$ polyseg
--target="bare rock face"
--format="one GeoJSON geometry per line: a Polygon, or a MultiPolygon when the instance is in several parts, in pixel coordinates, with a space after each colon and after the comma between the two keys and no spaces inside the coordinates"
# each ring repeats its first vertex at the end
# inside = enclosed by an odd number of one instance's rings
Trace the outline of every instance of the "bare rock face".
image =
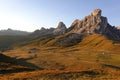
{"type": "Polygon", "coordinates": [[[120,26],[115,27],[120,30],[120,26]]]}
{"type": "MultiPolygon", "coordinates": [[[[82,20],[76,19],[71,25],[68,29],[67,29],[65,24],[63,22],[59,22],[58,26],[56,27],[58,28],[51,29],[53,28],[49,29],[42,28],[39,30],[37,30],[33,33],[42,34],[50,34],[50,33],[55,35],[59,35],[61,34],[65,35],[69,35],[69,37],[69,38],[66,40],[71,39],[69,34],[72,34],[72,39],[74,38],[77,39],[81,40],[81,38],[77,38],[76,37],[76,33],[77,35],[81,35],[83,37],[84,37],[91,34],[101,34],[106,36],[110,38],[111,39],[113,39],[120,40],[120,29],[119,29],[115,27],[110,25],[108,22],[107,18],[101,15],[102,14],[102,10],[98,9],[95,9],[95,11],[94,9],[92,13],[91,11],[91,14],[87,16],[83,19],[82,20]]],[[[78,37],[80,36],[77,36],[78,37]]]]}
{"type": "Polygon", "coordinates": [[[104,36],[105,34],[108,38],[116,40],[120,40],[120,30],[118,29],[116,28],[118,27],[112,26],[108,23],[107,27],[105,31],[105,32],[104,36]]]}
{"type": "Polygon", "coordinates": [[[95,9],[91,14],[94,16],[101,16],[101,11],[102,13],[101,9],[95,9]]]}
{"type": "Polygon", "coordinates": [[[67,29],[65,24],[63,22],[59,22],[58,26],[57,27],[53,32],[53,34],[64,34],[65,33],[67,29]]]}
{"type": "Polygon", "coordinates": [[[101,14],[102,11],[99,9],[94,10],[91,14],[92,15],[87,16],[82,20],[75,20],[70,27],[70,28],[74,28],[71,30],[71,32],[80,34],[83,33],[91,34],[96,33],[104,33],[106,26],[107,28],[107,22],[108,24],[107,19],[106,17],[102,17],[101,14]]]}
{"type": "Polygon", "coordinates": [[[87,16],[83,19],[82,20],[78,20],[78,19],[73,22],[70,27],[69,29],[68,27],[68,31],[67,29],[68,33],[71,33],[84,34],[88,35],[96,33],[98,34],[102,34],[107,36],[112,39],[117,39],[118,40],[119,39],[120,41],[120,30],[119,30],[113,26],[111,26],[108,22],[106,17],[101,16],[102,12],[103,11],[99,9],[95,9],[91,14],[87,16]]]}

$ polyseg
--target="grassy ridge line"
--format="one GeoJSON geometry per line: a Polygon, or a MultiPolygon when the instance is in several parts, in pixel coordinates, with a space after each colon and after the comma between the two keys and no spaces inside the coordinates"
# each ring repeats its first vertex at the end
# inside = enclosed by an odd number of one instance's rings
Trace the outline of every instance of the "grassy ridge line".
{"type": "Polygon", "coordinates": [[[0,76],[0,80],[10,77],[9,78],[13,79],[11,78],[31,78],[37,76],[50,76],[63,75],[61,74],[65,75],[66,73],[66,75],[70,74],[74,74],[79,73],[82,75],[83,74],[94,75],[92,76],[97,75],[101,72],[100,71],[96,69],[97,70],[88,70],[80,69],[76,70],[78,69],[72,69],[74,70],[71,69],[69,70],[43,70],[39,71],[27,72],[23,72],[10,75],[6,74],[7,75],[2,75],[0,76]]]}
{"type": "Polygon", "coordinates": [[[81,69],[77,70],[78,69],[74,70],[76,69],[71,70],[73,69],[69,70],[45,70],[39,71],[29,72],[25,72],[14,74],[0,75],[0,80],[119,80],[120,78],[120,71],[112,70],[111,72],[109,71],[110,72],[106,71],[103,71],[98,69],[88,70],[79,70],[81,69]]]}

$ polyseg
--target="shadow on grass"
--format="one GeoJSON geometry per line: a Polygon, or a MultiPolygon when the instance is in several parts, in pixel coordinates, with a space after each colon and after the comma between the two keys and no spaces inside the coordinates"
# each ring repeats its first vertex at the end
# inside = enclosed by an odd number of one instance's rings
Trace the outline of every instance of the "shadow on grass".
{"type": "Polygon", "coordinates": [[[81,73],[93,76],[95,75],[99,75],[101,73],[93,71],[92,70],[90,71],[82,71],[81,73]]]}
{"type": "Polygon", "coordinates": [[[17,69],[5,70],[0,70],[0,74],[6,74],[13,73],[17,73],[27,71],[27,72],[32,71],[34,71],[34,69],[26,68],[15,68],[17,69]]]}
{"type": "Polygon", "coordinates": [[[17,73],[17,72],[23,72],[23,71],[34,71],[34,70],[43,70],[43,68],[39,67],[31,63],[27,62],[26,60],[33,59],[35,57],[27,58],[27,59],[23,59],[22,57],[21,59],[12,58],[3,54],[0,54],[0,62],[2,62],[2,63],[10,64],[5,67],[5,65],[2,65],[0,64],[1,69],[3,67],[4,69],[2,69],[0,70],[0,74],[5,74],[5,73],[17,73]],[[12,64],[13,66],[23,66],[23,68],[15,68],[15,69],[9,69],[12,64]],[[8,68],[8,69],[7,68],[8,68]],[[9,69],[9,70],[8,70],[9,69]]]}
{"type": "Polygon", "coordinates": [[[20,58],[22,59],[17,59],[16,64],[19,65],[27,67],[32,68],[36,70],[43,70],[43,68],[37,66],[31,63],[25,61],[28,60],[33,59],[31,58],[26,58],[28,59],[20,58]]]}
{"type": "Polygon", "coordinates": [[[111,68],[120,70],[120,67],[118,66],[107,64],[102,64],[102,66],[111,68]]]}

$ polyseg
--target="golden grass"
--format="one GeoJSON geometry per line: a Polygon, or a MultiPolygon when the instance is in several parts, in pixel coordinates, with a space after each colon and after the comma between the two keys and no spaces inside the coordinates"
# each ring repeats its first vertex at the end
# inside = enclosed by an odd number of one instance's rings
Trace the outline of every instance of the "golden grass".
{"type": "Polygon", "coordinates": [[[95,80],[119,80],[120,78],[120,71],[114,70],[110,70],[110,69],[105,71],[96,69],[90,69],[86,70],[82,69],[69,69],[65,70],[45,70],[39,71],[29,72],[25,72],[13,74],[0,75],[0,80],[17,80],[15,79],[20,80],[25,80],[23,79],[27,80],[31,79],[34,80],[44,80],[42,79],[47,80],[72,80],[70,79],[74,80],[72,79],[77,80],[92,80],[90,79],[95,80]]]}
{"type": "MultiPolygon", "coordinates": [[[[51,75],[52,73],[51,68],[53,71],[57,69],[58,70],[67,70],[70,71],[70,75],[74,75],[75,74],[71,72],[73,71],[77,72],[73,69],[76,69],[81,72],[82,69],[83,70],[87,70],[92,69],[90,70],[96,69],[105,72],[107,72],[107,74],[101,74],[98,76],[93,78],[93,77],[88,77],[86,80],[93,79],[94,80],[118,80],[120,79],[119,74],[120,76],[120,69],[119,71],[120,63],[120,53],[119,55],[120,50],[120,46],[118,45],[114,45],[112,41],[108,39],[104,36],[97,34],[93,34],[95,35],[91,35],[85,38],[78,44],[70,47],[66,47],[62,48],[50,46],[49,47],[41,46],[35,46],[38,44],[32,45],[27,45],[21,48],[20,47],[10,51],[4,52],[4,54],[14,57],[20,58],[24,58],[24,59],[32,57],[34,58],[27,60],[26,61],[36,65],[45,69],[49,72],[49,70],[51,75]],[[31,48],[36,48],[40,49],[38,52],[29,54],[30,53],[28,53],[31,48]],[[103,66],[104,64],[109,66],[103,66]],[[33,56],[38,55],[35,57],[33,56]],[[79,70],[80,68],[81,70],[79,70]]],[[[29,77],[33,77],[36,76],[39,78],[44,71],[43,72],[35,71],[37,72],[14,74],[15,78],[20,77],[17,75],[20,75],[24,77],[28,75],[28,79],[30,74],[31,76],[29,77]]],[[[76,80],[84,80],[83,77],[85,78],[87,76],[84,76],[80,79],[81,75],[78,79],[77,77],[76,80]]],[[[68,74],[64,74],[64,71],[63,71],[63,75],[59,73],[59,71],[56,73],[63,76],[68,74]]],[[[49,80],[55,80],[54,77],[56,76],[54,76],[49,80]]],[[[53,42],[55,41],[51,42],[49,43],[55,43],[53,42]]],[[[11,77],[11,76],[12,75],[8,76],[11,77]]],[[[48,74],[49,74],[49,73],[45,73],[48,74]]],[[[61,78],[60,80],[62,80],[61,78]]],[[[44,76],[45,78],[45,75],[44,76]]]]}

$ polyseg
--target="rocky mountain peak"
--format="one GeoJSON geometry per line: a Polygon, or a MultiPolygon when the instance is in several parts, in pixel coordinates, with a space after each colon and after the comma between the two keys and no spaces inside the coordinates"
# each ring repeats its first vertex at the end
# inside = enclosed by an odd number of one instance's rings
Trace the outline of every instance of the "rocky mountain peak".
{"type": "Polygon", "coordinates": [[[70,31],[70,32],[75,33],[81,34],[82,33],[90,34],[97,33],[104,33],[105,31],[106,26],[107,28],[107,22],[108,24],[107,19],[108,18],[101,16],[102,10],[98,9],[95,9],[91,14],[91,15],[86,16],[84,19],[80,20],[75,20],[72,24],[69,29],[72,28],[70,31]]]}
{"type": "Polygon", "coordinates": [[[55,34],[61,34],[65,33],[67,29],[65,24],[63,22],[59,22],[57,28],[52,32],[55,34]]]}
{"type": "Polygon", "coordinates": [[[42,31],[43,30],[47,30],[43,27],[42,26],[40,30],[42,31]]]}
{"type": "Polygon", "coordinates": [[[101,16],[102,10],[100,9],[95,9],[91,14],[91,15],[96,16],[101,16]]]}
{"type": "Polygon", "coordinates": [[[59,22],[57,28],[60,28],[58,29],[62,28],[66,28],[66,26],[63,22],[59,22]]]}
{"type": "MultiPolygon", "coordinates": [[[[58,35],[63,34],[67,35],[72,34],[72,38],[76,38],[76,34],[77,35],[83,36],[82,37],[93,34],[101,34],[106,36],[110,38],[111,39],[113,39],[120,40],[120,29],[116,28],[117,27],[111,26],[108,22],[108,21],[106,17],[102,16],[102,10],[100,9],[96,9],[92,11],[89,15],[85,17],[81,20],[77,19],[73,22],[69,28],[67,29],[65,24],[63,22],[59,22],[57,26],[57,28],[53,28],[49,29],[41,28],[41,29],[34,32],[34,33],[41,34],[51,34],[58,35]],[[74,35],[75,33],[75,37],[74,35]]],[[[79,39],[79,36],[78,37],[77,39],[79,39]]]]}
{"type": "Polygon", "coordinates": [[[92,13],[84,18],[85,19],[79,20],[75,20],[71,25],[69,29],[68,27],[68,31],[67,29],[68,33],[86,34],[88,35],[89,34],[97,34],[95,33],[100,34],[102,34],[107,36],[112,39],[120,40],[120,30],[115,27],[110,25],[107,20],[108,19],[100,14],[102,14],[102,10],[100,9],[95,9],[92,13]]]}

